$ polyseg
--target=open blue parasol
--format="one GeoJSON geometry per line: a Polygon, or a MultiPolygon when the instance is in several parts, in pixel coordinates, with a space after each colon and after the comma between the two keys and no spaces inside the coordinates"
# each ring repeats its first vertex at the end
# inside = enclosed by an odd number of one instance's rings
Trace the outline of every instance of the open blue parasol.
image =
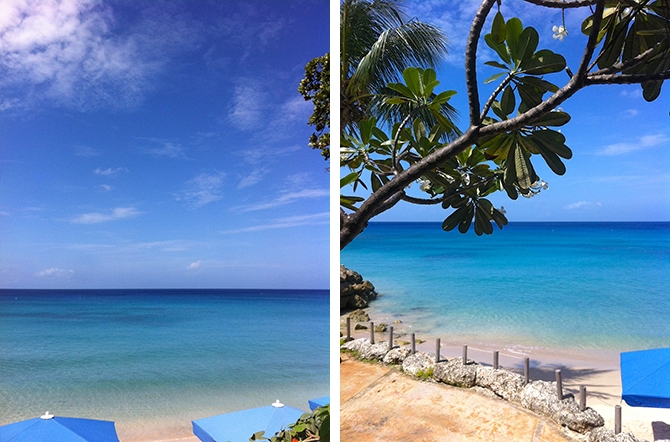
{"type": "Polygon", "coordinates": [[[316,408],[324,406],[330,404],[330,396],[326,396],[318,398],[309,400],[308,402],[310,407],[310,410],[315,410],[316,408]]]}
{"type": "Polygon", "coordinates": [[[264,436],[269,438],[287,426],[296,422],[305,412],[299,409],[281,404],[278,399],[273,405],[263,407],[238,411],[192,421],[194,435],[204,442],[247,442],[254,433],[264,431],[264,436]]]}
{"type": "Polygon", "coordinates": [[[79,418],[56,417],[46,412],[43,416],[36,418],[6,425],[0,427],[0,442],[32,442],[36,441],[45,442],[81,442],[85,441],[96,442],[120,442],[114,426],[114,422],[79,418]]]}
{"type": "Polygon", "coordinates": [[[638,407],[670,408],[670,348],[661,348],[629,352],[622,352],[620,356],[621,361],[622,398],[628,405],[638,407]]]}

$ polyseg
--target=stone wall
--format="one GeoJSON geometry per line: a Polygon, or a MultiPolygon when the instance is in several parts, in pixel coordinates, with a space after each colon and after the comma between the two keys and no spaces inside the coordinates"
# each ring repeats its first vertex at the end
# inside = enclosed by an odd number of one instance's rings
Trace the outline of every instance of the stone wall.
{"type": "Polygon", "coordinates": [[[523,376],[506,370],[480,365],[469,359],[464,364],[462,358],[443,359],[436,363],[435,356],[419,352],[412,354],[408,348],[396,346],[389,350],[387,342],[370,343],[369,339],[363,338],[350,341],[341,346],[341,350],[350,351],[360,359],[401,366],[403,372],[420,379],[425,379],[465,388],[483,389],[501,399],[514,402],[529,410],[552,420],[563,427],[582,435],[590,442],[638,442],[634,435],[627,433],[614,434],[612,430],[604,428],[604,418],[589,406],[583,412],[572,394],[564,394],[562,400],[558,399],[556,382],[536,381],[525,382],[523,376]]]}

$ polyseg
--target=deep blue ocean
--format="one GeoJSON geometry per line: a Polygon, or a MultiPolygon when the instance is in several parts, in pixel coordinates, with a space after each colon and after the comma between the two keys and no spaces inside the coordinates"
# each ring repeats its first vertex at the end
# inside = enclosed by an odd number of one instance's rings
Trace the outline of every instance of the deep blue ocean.
{"type": "Polygon", "coordinates": [[[47,410],[53,415],[85,417],[115,421],[121,440],[152,440],[191,436],[191,420],[241,409],[268,405],[278,399],[287,404],[309,411],[308,399],[329,395],[329,292],[323,290],[0,290],[0,425],[41,415],[47,410]]]}
{"type": "Polygon", "coordinates": [[[488,236],[477,237],[474,233],[443,232],[440,223],[370,223],[369,227],[341,252],[341,262],[373,283],[381,295],[371,306],[376,313],[389,315],[411,325],[414,331],[469,343],[494,342],[509,346],[618,351],[670,346],[670,223],[516,223],[510,224],[488,236]]]}

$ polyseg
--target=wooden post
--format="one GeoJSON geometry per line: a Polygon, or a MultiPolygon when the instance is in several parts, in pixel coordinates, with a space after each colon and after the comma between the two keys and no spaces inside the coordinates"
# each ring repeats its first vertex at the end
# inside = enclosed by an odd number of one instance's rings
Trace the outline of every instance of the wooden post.
{"type": "Polygon", "coordinates": [[[370,322],[370,340],[371,344],[373,344],[375,343],[374,336],[374,323],[372,322],[370,322]]]}
{"type": "Polygon", "coordinates": [[[347,341],[351,340],[351,321],[350,317],[347,317],[346,320],[346,337],[347,341]]]}
{"type": "Polygon", "coordinates": [[[584,386],[580,386],[580,411],[584,411],[586,408],[586,387],[584,386]]]}
{"type": "Polygon", "coordinates": [[[467,345],[463,345],[463,362],[462,360],[464,366],[465,365],[467,364],[467,345]]]}
{"type": "Polygon", "coordinates": [[[393,326],[390,326],[389,330],[389,337],[388,346],[389,352],[393,347],[393,330],[394,332],[393,326]]]}
{"type": "Polygon", "coordinates": [[[560,402],[563,398],[563,394],[562,381],[561,370],[556,368],[555,372],[556,376],[557,388],[557,398],[560,402]]]}
{"type": "Polygon", "coordinates": [[[415,354],[416,352],[416,348],[415,333],[412,333],[411,336],[411,354],[415,354]]]}
{"type": "Polygon", "coordinates": [[[617,434],[621,433],[622,420],[621,417],[621,406],[616,404],[615,409],[615,417],[614,430],[615,434],[617,434]]]}
{"type": "Polygon", "coordinates": [[[436,350],[435,363],[438,363],[440,359],[440,342],[441,342],[440,338],[436,338],[436,350]]]}
{"type": "Polygon", "coordinates": [[[524,385],[529,383],[529,366],[530,366],[528,357],[527,356],[524,360],[524,385]]]}
{"type": "Polygon", "coordinates": [[[499,351],[494,351],[493,354],[493,367],[494,369],[498,369],[499,367],[499,351]]]}

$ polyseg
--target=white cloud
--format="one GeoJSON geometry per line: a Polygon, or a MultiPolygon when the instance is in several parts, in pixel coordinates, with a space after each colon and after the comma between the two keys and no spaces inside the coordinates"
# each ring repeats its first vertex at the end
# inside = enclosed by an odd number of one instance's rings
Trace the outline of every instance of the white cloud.
{"type": "Polygon", "coordinates": [[[146,150],[146,154],[147,153],[159,156],[164,156],[170,158],[185,158],[185,152],[181,145],[176,143],[154,138],[148,138],[148,140],[153,142],[159,144],[159,146],[146,150]]]}
{"type": "Polygon", "coordinates": [[[599,202],[594,203],[585,201],[580,201],[564,206],[564,209],[569,210],[588,210],[596,208],[602,207],[602,204],[599,202]]]}
{"type": "Polygon", "coordinates": [[[267,99],[267,94],[262,91],[257,81],[248,78],[240,80],[244,83],[235,87],[233,102],[233,106],[228,113],[228,118],[231,123],[239,129],[244,130],[254,129],[262,120],[264,113],[264,104],[267,99]]]}
{"type": "Polygon", "coordinates": [[[128,172],[128,169],[126,168],[119,167],[115,169],[109,168],[104,170],[98,167],[93,172],[94,174],[104,176],[108,176],[115,175],[122,171],[124,171],[128,172]]]}
{"type": "Polygon", "coordinates": [[[68,270],[56,268],[50,268],[35,273],[35,276],[40,277],[59,277],[57,278],[66,277],[70,277],[74,275],[74,270],[68,270]]]}
{"type": "Polygon", "coordinates": [[[267,173],[267,169],[261,168],[262,169],[257,169],[253,171],[247,176],[240,181],[237,187],[239,189],[250,187],[256,184],[262,180],[264,175],[267,173]]]}
{"type": "Polygon", "coordinates": [[[103,184],[96,187],[102,192],[108,192],[112,190],[113,188],[112,186],[105,184],[103,184]]]}
{"type": "Polygon", "coordinates": [[[639,113],[640,112],[634,109],[626,109],[628,110],[624,111],[624,117],[627,118],[631,118],[637,116],[639,113]]]}
{"type": "Polygon", "coordinates": [[[621,155],[636,151],[663,145],[667,145],[669,140],[667,136],[663,134],[655,134],[651,135],[647,135],[640,137],[637,141],[616,143],[604,147],[604,148],[597,152],[597,155],[610,156],[614,156],[621,155]]]}
{"type": "Polygon", "coordinates": [[[88,213],[77,216],[70,222],[77,224],[94,224],[118,220],[132,218],[141,214],[141,212],[131,207],[125,208],[116,208],[109,212],[104,213],[100,212],[88,213]]]}
{"type": "Polygon", "coordinates": [[[0,71],[3,77],[0,86],[0,91],[20,90],[23,95],[34,99],[38,95],[44,98],[81,107],[93,107],[100,102],[112,102],[118,106],[135,105],[140,98],[141,90],[152,67],[139,52],[136,42],[131,39],[119,39],[110,33],[113,20],[109,9],[96,0],[44,0],[40,1],[6,0],[2,4],[3,11],[0,21],[0,71]]]}
{"type": "Polygon", "coordinates": [[[293,192],[287,192],[275,199],[269,202],[250,206],[240,206],[235,209],[243,212],[258,211],[293,203],[300,200],[327,197],[329,196],[329,189],[304,189],[293,192]]]}
{"type": "Polygon", "coordinates": [[[201,265],[201,260],[195,262],[193,262],[187,266],[187,269],[196,269],[200,267],[201,265]]]}
{"type": "Polygon", "coordinates": [[[642,90],[639,86],[634,89],[628,88],[624,89],[620,92],[620,96],[630,98],[642,98],[642,90]]]}
{"type": "Polygon", "coordinates": [[[222,192],[223,182],[226,174],[223,172],[216,172],[214,173],[204,173],[186,182],[186,188],[176,196],[177,201],[186,201],[194,209],[219,200],[223,197],[222,192]]]}
{"type": "Polygon", "coordinates": [[[320,225],[329,223],[329,213],[326,212],[316,214],[290,217],[274,220],[266,224],[225,231],[221,233],[231,234],[244,233],[278,229],[290,228],[308,225],[320,225]]]}

